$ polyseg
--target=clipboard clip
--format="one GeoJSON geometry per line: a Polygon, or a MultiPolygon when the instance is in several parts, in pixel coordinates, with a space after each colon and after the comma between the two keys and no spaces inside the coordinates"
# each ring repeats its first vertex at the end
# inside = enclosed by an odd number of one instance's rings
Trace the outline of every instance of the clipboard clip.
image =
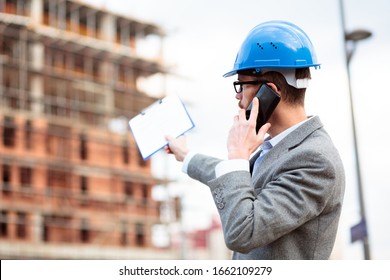
{"type": "MultiPolygon", "coordinates": [[[[157,102],[159,103],[157,104],[162,104],[163,103],[163,99],[159,99],[157,102]]],[[[144,116],[146,113],[146,111],[142,111],[141,113],[140,111],[140,115],[144,116]]]]}

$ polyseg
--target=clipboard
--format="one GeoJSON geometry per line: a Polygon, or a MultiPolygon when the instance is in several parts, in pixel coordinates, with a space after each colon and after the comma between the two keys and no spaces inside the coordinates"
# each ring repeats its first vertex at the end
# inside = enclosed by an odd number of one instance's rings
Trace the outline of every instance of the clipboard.
{"type": "Polygon", "coordinates": [[[177,95],[169,95],[162,99],[157,101],[129,120],[129,125],[143,160],[146,160],[161,149],[165,147],[168,143],[164,136],[170,135],[177,138],[195,127],[195,125],[190,116],[184,104],[177,95]]]}

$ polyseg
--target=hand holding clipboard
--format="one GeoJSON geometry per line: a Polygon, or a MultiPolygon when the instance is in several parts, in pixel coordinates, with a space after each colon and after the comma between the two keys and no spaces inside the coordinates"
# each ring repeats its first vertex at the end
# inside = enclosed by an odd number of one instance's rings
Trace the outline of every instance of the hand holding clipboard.
{"type": "Polygon", "coordinates": [[[178,137],[195,127],[195,126],[184,105],[177,96],[173,95],[174,96],[168,96],[154,103],[148,107],[142,112],[130,120],[129,125],[141,154],[144,160],[148,159],[148,158],[168,144],[165,138],[168,134],[174,137],[178,137]]]}

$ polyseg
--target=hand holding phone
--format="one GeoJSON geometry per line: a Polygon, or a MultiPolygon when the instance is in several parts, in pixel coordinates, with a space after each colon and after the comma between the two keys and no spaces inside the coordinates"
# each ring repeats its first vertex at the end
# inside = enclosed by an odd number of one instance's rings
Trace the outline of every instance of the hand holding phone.
{"type": "MultiPolygon", "coordinates": [[[[255,97],[259,99],[259,109],[257,118],[256,129],[256,133],[258,133],[259,129],[267,122],[280,100],[280,96],[266,84],[263,84],[260,88],[255,97]]],[[[249,119],[249,118],[253,103],[251,102],[246,111],[246,118],[249,119]]]]}

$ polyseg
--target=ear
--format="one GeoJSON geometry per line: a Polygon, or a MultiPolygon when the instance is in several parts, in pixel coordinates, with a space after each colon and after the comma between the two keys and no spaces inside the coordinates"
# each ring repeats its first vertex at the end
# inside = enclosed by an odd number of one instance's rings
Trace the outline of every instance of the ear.
{"type": "Polygon", "coordinates": [[[267,83],[268,86],[273,90],[280,96],[281,96],[281,93],[277,86],[273,83],[267,83]]]}

